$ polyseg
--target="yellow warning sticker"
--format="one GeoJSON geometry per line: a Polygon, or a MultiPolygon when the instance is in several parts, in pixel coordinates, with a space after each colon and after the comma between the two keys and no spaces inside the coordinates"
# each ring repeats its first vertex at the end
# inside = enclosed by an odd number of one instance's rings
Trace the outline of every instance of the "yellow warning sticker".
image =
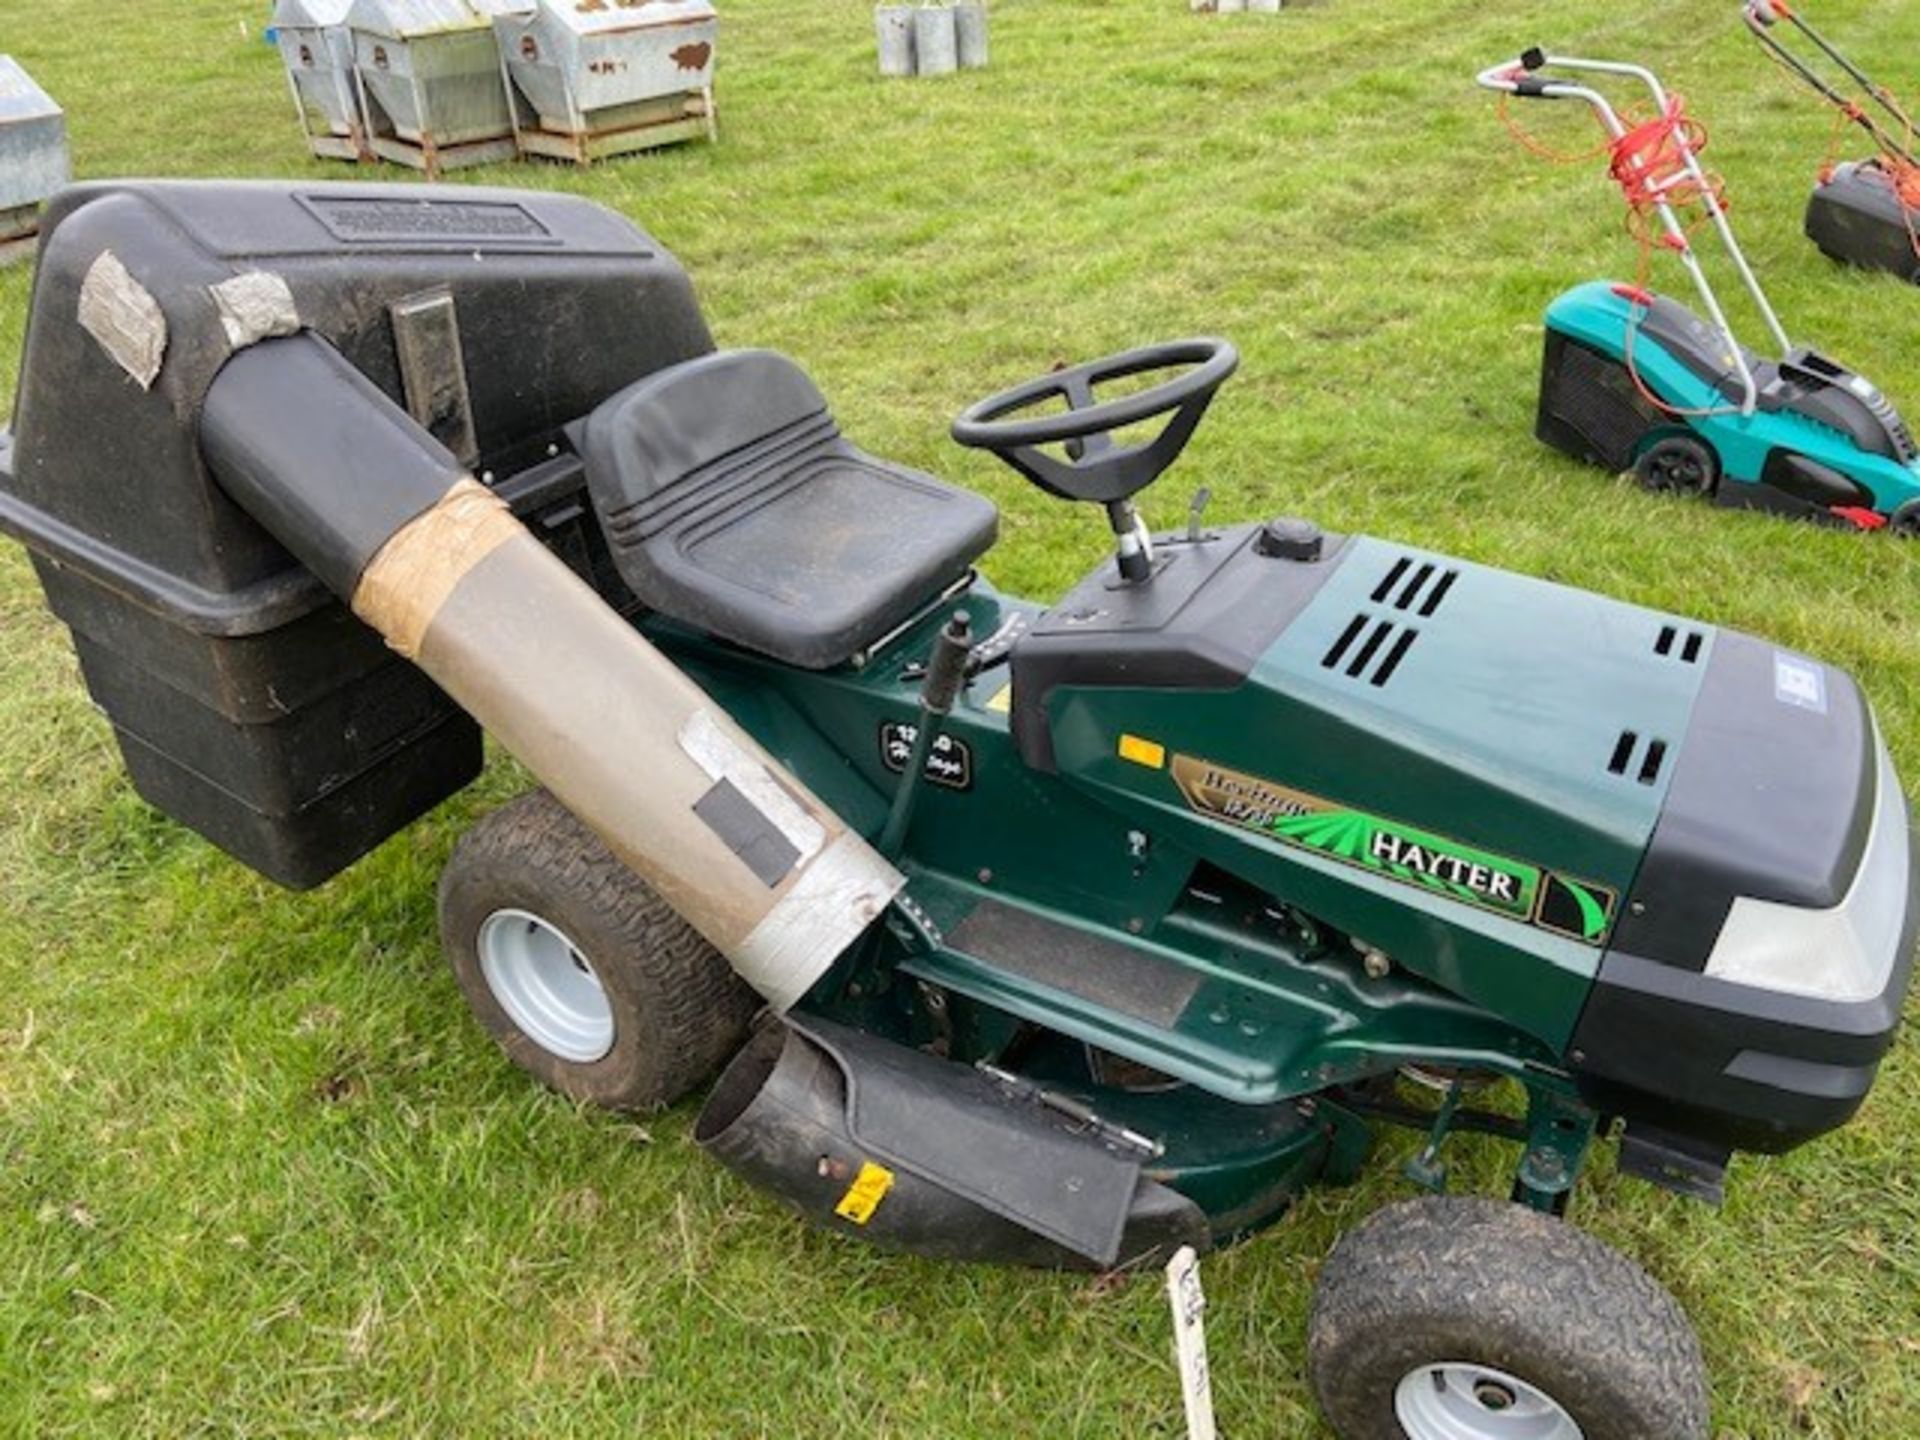
{"type": "Polygon", "coordinates": [[[866,1225],[894,1184],[895,1174],[891,1170],[869,1161],[863,1164],[835,1210],[837,1216],[857,1225],[866,1225]]]}
{"type": "Polygon", "coordinates": [[[1012,697],[1012,686],[1009,682],[992,695],[985,703],[984,708],[995,713],[1006,714],[1010,712],[1012,697]]]}
{"type": "Polygon", "coordinates": [[[1140,765],[1156,769],[1164,768],[1166,761],[1166,750],[1161,744],[1132,734],[1123,734],[1118,740],[1118,753],[1121,758],[1140,765]]]}

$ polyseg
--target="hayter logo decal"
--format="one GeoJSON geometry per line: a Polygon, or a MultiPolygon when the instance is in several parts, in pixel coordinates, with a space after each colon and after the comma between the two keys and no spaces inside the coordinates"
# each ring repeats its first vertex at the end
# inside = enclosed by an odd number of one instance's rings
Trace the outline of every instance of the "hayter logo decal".
{"type": "Polygon", "coordinates": [[[1451,854],[1430,843],[1426,844],[1375,826],[1367,843],[1370,858],[1388,870],[1409,871],[1425,880],[1436,881],[1452,890],[1463,890],[1483,900],[1507,908],[1518,906],[1523,878],[1519,873],[1451,854]]]}
{"type": "Polygon", "coordinates": [[[1174,756],[1171,772],[1185,799],[1198,812],[1254,830],[1281,842],[1592,944],[1602,944],[1611,925],[1617,897],[1609,889],[1553,873],[1365,812],[1344,808],[1322,798],[1186,756],[1174,756]]]}

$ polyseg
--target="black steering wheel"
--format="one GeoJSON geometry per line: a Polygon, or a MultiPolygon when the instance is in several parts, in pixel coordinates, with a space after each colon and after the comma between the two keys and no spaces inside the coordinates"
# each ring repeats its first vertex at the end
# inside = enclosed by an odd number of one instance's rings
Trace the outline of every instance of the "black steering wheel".
{"type": "Polygon", "coordinates": [[[1053,373],[977,403],[955,420],[951,433],[958,444],[991,452],[1049,492],[1061,498],[1114,505],[1146,488],[1177,460],[1219,389],[1239,366],[1239,352],[1224,338],[1196,338],[1153,345],[1053,373]],[[1177,367],[1186,368],[1161,384],[1105,402],[1094,400],[1095,384],[1177,367]],[[1173,417],[1153,440],[1116,447],[1111,432],[1170,412],[1173,417]],[[1055,397],[1066,399],[1066,410],[1025,419],[1009,418],[1055,397]],[[1039,447],[1064,443],[1068,455],[1064,460],[1039,447]]]}

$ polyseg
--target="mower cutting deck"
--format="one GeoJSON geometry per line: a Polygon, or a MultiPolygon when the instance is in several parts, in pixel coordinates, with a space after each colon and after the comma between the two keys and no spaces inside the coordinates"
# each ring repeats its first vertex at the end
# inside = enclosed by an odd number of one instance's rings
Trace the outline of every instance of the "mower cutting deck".
{"type": "Polygon", "coordinates": [[[953,428],[1063,500],[1101,507],[1116,553],[1053,606],[1001,594],[973,573],[996,528],[986,501],[858,449],[799,366],[769,352],[714,352],[683,271],[643,233],[581,201],[497,191],[133,183],[70,190],[49,217],[12,446],[0,445],[0,524],[25,541],[144,794],[268,875],[316,884],[472,777],[474,716],[546,786],[479,823],[459,845],[440,887],[443,946],[474,1012],[519,1066],[567,1094],[623,1109],[672,1104],[728,1063],[695,1128],[712,1154],[816,1224],[892,1248],[953,1258],[1111,1268],[1251,1234],[1310,1185],[1355,1175],[1378,1121],[1426,1133],[1409,1178],[1443,1191],[1449,1136],[1471,1129],[1518,1141],[1510,1202],[1434,1196],[1387,1209],[1342,1241],[1323,1267],[1308,1342],[1316,1387],[1340,1435],[1438,1440],[1706,1435],[1707,1399],[1697,1346],[1677,1305],[1632,1263],[1560,1223],[1590,1148],[1622,1121],[1621,1166],[1682,1193],[1717,1197],[1733,1150],[1785,1151],[1844,1123],[1865,1097],[1907,991],[1915,924],[1906,805],[1868,704],[1844,673],[1756,638],[1296,518],[1152,534],[1136,500],[1177,458],[1238,359],[1223,340],[1185,340],[1054,373],[971,408],[953,428]],[[1497,1113],[1470,1098],[1503,1081],[1525,1104],[1497,1113]],[[1396,1086],[1408,1067],[1442,1094],[1420,1105],[1396,1086]]]}
{"type": "Polygon", "coordinates": [[[1836,129],[1834,151],[1822,165],[1806,214],[1806,234],[1830,258],[1871,269],[1885,270],[1920,284],[1920,159],[1915,150],[1915,122],[1898,97],[1881,85],[1785,0],[1748,0],[1743,9],[1744,21],[1770,58],[1837,113],[1836,125],[1849,122],[1864,131],[1877,153],[1864,161],[1837,163],[1840,136],[1836,129]],[[1814,52],[1810,59],[1781,38],[1782,24],[1814,52]]]}
{"type": "Polygon", "coordinates": [[[1546,55],[1538,50],[1482,73],[1478,83],[1508,99],[1567,100],[1591,106],[1603,126],[1612,177],[1621,185],[1643,244],[1642,269],[1657,250],[1674,254],[1692,282],[1707,315],[1647,289],[1645,273],[1633,283],[1597,282],[1577,286],[1550,305],[1537,430],[1540,439],[1577,458],[1636,474],[1649,489],[1710,497],[1723,504],[1908,535],[1920,534],[1920,446],[1890,401],[1869,380],[1815,349],[1793,344],[1743,253],[1727,217],[1719,181],[1700,164],[1705,132],[1651,72],[1637,66],[1546,55]],[[1765,357],[1740,343],[1691,238],[1700,226],[1712,229],[1779,350],[1765,357]],[[1634,121],[1592,86],[1559,77],[1563,74],[1629,78],[1645,85],[1655,105],[1653,118],[1634,121]],[[1682,217],[1697,208],[1697,225],[1682,217]]]}

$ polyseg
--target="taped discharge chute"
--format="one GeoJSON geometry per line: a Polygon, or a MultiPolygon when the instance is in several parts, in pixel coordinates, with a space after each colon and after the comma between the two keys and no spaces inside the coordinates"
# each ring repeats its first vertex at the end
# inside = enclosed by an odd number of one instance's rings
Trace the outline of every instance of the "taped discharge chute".
{"type": "Polygon", "coordinates": [[[304,335],[266,341],[236,354],[209,388],[201,419],[202,450],[225,489],[396,649],[420,666],[729,960],[746,981],[779,1010],[794,1004],[875,920],[904,882],[902,877],[531,534],[441,446],[323,340],[304,335]]]}

